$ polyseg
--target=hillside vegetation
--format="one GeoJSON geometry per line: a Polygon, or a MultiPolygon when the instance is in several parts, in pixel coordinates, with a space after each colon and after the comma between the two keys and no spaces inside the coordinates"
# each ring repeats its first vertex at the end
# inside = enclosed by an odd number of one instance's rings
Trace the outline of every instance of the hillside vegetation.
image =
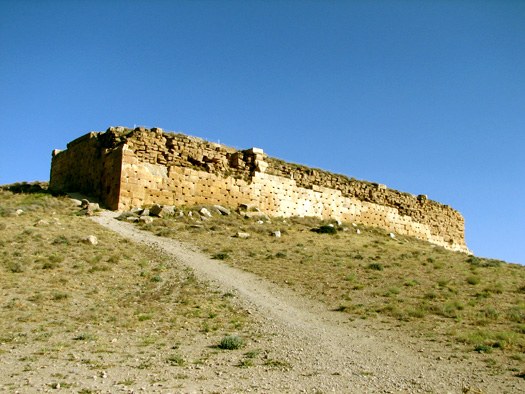
{"type": "Polygon", "coordinates": [[[261,276],[281,285],[290,287],[302,295],[322,301],[333,311],[347,314],[349,319],[377,319],[391,324],[392,330],[401,330],[414,336],[450,349],[452,355],[459,358],[480,357],[493,372],[508,370],[522,377],[525,347],[525,267],[497,260],[480,258],[450,251],[412,238],[389,234],[385,231],[349,223],[324,222],[313,218],[266,218],[256,213],[247,218],[236,213],[224,217],[209,206],[212,217],[198,215],[199,208],[186,208],[173,217],[158,219],[141,227],[157,234],[196,244],[212,257],[261,276]],[[280,238],[273,234],[280,231],[280,238]]]}
{"type": "MultiPolygon", "coordinates": [[[[185,387],[196,379],[211,379],[217,371],[203,366],[247,368],[259,365],[266,369],[287,364],[273,360],[266,350],[250,315],[232,304],[233,294],[214,291],[196,279],[193,272],[162,254],[124,239],[89,220],[69,199],[41,193],[17,193],[0,190],[0,311],[0,359],[4,368],[0,387],[8,391],[46,390],[59,387],[82,393],[107,392],[142,387],[159,388],[168,381],[171,387],[185,387]],[[245,345],[242,349],[232,353],[227,349],[245,345]]],[[[211,217],[199,213],[202,207],[180,208],[174,215],[137,225],[155,234],[193,244],[214,259],[256,274],[306,297],[323,302],[331,312],[350,320],[363,319],[378,323],[396,335],[428,344],[421,351],[445,350],[449,357],[461,360],[483,360],[490,373],[525,377],[525,267],[448,251],[425,242],[350,223],[327,222],[311,218],[267,218],[259,213],[223,215],[210,206],[211,217]]]]}
{"type": "Polygon", "coordinates": [[[154,389],[168,379],[183,382],[190,378],[177,367],[215,362],[222,357],[221,343],[228,337],[239,342],[250,330],[250,320],[247,314],[231,305],[229,296],[210,291],[194,277],[193,273],[160,254],[121,238],[79,214],[79,209],[67,198],[55,198],[43,193],[22,194],[0,191],[0,363],[2,367],[0,391],[13,392],[47,391],[52,388],[63,388],[70,392],[88,393],[121,391],[127,387],[144,385],[154,389]]]}

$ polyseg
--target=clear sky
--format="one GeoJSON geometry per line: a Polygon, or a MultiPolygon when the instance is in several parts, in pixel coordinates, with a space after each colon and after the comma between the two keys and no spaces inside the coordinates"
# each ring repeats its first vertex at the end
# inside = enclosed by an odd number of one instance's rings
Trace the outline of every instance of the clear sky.
{"type": "Polygon", "coordinates": [[[376,1],[150,1],[0,0],[0,184],[18,181],[48,180],[52,148],[64,148],[67,142],[90,131],[102,131],[112,125],[157,127],[182,132],[239,148],[260,147],[271,156],[375,182],[451,205],[465,216],[467,245],[478,255],[525,264],[525,0],[376,1]]]}

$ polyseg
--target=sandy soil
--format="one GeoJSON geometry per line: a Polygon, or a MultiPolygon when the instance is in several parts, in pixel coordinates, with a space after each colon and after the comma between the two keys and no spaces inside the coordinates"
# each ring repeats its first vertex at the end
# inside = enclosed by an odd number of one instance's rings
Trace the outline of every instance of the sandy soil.
{"type": "Polygon", "coordinates": [[[221,362],[196,368],[188,367],[184,372],[189,378],[182,381],[166,379],[161,387],[136,386],[147,392],[291,392],[400,393],[505,393],[525,392],[525,380],[503,375],[489,376],[486,368],[473,360],[459,361],[449,349],[404,336],[400,332],[377,321],[349,320],[347,315],[328,310],[324,305],[301,297],[287,289],[281,288],[249,273],[235,269],[201,254],[193,247],[139,230],[131,224],[115,220],[114,212],[104,212],[93,220],[131,240],[145,244],[157,251],[172,256],[180,263],[192,269],[200,280],[209,282],[210,287],[235,294],[234,302],[251,313],[258,325],[252,343],[276,360],[274,367],[259,365],[241,369],[226,358],[221,362]]]}

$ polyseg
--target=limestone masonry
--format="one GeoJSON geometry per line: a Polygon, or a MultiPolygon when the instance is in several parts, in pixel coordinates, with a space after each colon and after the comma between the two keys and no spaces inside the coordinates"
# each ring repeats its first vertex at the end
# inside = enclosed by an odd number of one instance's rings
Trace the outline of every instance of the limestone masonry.
{"type": "Polygon", "coordinates": [[[98,197],[107,208],[122,210],[154,204],[175,205],[204,205],[219,204],[235,208],[242,204],[256,207],[271,216],[314,216],[326,219],[330,218],[383,228],[389,231],[422,239],[452,250],[468,252],[464,238],[464,220],[460,213],[448,206],[429,200],[423,195],[417,196],[389,189],[385,186],[282,161],[265,155],[262,149],[255,148],[239,150],[185,135],[165,132],[161,129],[111,127],[105,132],[91,132],[69,143],[65,151],[53,150],[50,184],[50,189],[59,192],[80,192],[98,197]]]}

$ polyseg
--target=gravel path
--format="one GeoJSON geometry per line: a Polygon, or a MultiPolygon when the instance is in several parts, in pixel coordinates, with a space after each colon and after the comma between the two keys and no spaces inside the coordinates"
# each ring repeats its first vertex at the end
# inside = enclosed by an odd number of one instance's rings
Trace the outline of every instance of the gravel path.
{"type": "Polygon", "coordinates": [[[116,213],[105,211],[93,220],[131,240],[145,244],[157,250],[172,256],[179,262],[193,269],[198,278],[223,291],[235,293],[235,302],[250,312],[257,322],[257,329],[262,339],[261,348],[268,349],[290,364],[290,368],[269,371],[256,368],[221,367],[221,372],[216,371],[206,380],[188,382],[179,392],[228,392],[237,391],[270,392],[405,393],[505,393],[525,392],[525,380],[516,378],[510,379],[500,376],[489,376],[484,368],[474,361],[462,362],[450,357],[446,349],[430,348],[428,343],[417,343],[412,339],[400,337],[399,332],[384,330],[377,321],[350,321],[347,315],[327,310],[326,306],[300,297],[287,289],[279,287],[254,275],[231,267],[203,255],[190,246],[140,230],[132,224],[115,220],[116,213]]]}

